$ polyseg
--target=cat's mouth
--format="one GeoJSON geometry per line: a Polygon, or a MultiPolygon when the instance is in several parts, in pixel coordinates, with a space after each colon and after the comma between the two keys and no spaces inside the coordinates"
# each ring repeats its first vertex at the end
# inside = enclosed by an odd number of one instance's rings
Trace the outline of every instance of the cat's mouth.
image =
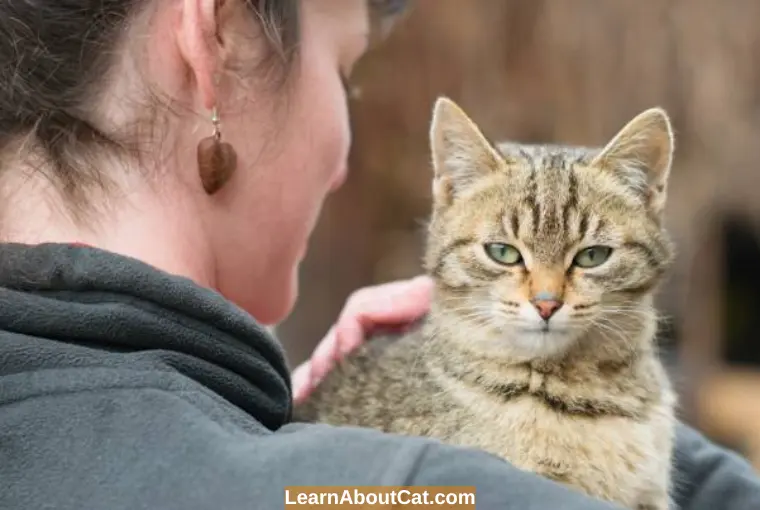
{"type": "Polygon", "coordinates": [[[563,327],[554,326],[548,323],[539,325],[527,327],[521,327],[520,331],[524,333],[536,334],[549,335],[560,335],[569,333],[571,331],[567,328],[563,327]]]}

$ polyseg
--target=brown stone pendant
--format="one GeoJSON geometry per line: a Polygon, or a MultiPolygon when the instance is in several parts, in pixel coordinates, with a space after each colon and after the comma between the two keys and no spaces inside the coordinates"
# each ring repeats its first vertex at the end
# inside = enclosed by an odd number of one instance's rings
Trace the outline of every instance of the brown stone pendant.
{"type": "Polygon", "coordinates": [[[232,145],[221,141],[220,117],[215,106],[212,115],[212,122],[214,126],[213,135],[200,141],[197,150],[197,158],[200,177],[204,188],[207,194],[212,195],[218,191],[227,183],[237,167],[237,155],[232,145]]]}
{"type": "Polygon", "coordinates": [[[237,165],[237,155],[234,149],[229,143],[221,142],[218,137],[212,136],[202,140],[199,144],[197,154],[200,177],[204,188],[207,194],[213,195],[226,184],[236,169],[237,165]]]}

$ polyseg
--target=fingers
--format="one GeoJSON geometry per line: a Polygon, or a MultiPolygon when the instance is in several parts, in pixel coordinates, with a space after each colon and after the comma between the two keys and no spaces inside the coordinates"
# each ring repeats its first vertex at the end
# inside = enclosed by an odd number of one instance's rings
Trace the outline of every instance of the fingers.
{"type": "Polygon", "coordinates": [[[292,374],[293,400],[297,403],[303,401],[314,388],[314,386],[311,380],[311,363],[307,361],[296,368],[292,374]]]}
{"type": "Polygon", "coordinates": [[[334,325],[320,343],[312,355],[311,359],[303,363],[293,371],[292,382],[295,402],[301,402],[321,381],[340,359],[362,343],[363,337],[360,324],[354,321],[354,323],[346,322],[341,331],[334,325]]]}
{"type": "Polygon", "coordinates": [[[365,342],[368,337],[379,328],[399,331],[416,321],[428,312],[432,298],[433,282],[428,276],[422,276],[410,280],[390,283],[357,291],[349,299],[337,322],[330,330],[315,350],[310,360],[297,368],[292,374],[294,398],[297,403],[303,400],[319,383],[338,361],[365,342]]]}
{"type": "Polygon", "coordinates": [[[374,325],[402,324],[415,321],[424,315],[429,310],[433,287],[433,282],[429,277],[423,276],[410,280],[385,284],[375,287],[362,289],[353,294],[349,299],[338,321],[338,326],[348,319],[355,318],[365,330],[371,330],[374,325]]]}
{"type": "Polygon", "coordinates": [[[338,345],[336,326],[333,326],[317,347],[312,356],[310,361],[311,365],[310,376],[311,384],[315,386],[321,381],[329,370],[333,367],[335,362],[340,356],[338,345]]]}
{"type": "Polygon", "coordinates": [[[396,282],[358,291],[350,297],[336,325],[337,355],[344,356],[362,344],[378,328],[397,330],[422,317],[429,309],[433,287],[432,280],[427,277],[419,277],[408,281],[396,282]]]}

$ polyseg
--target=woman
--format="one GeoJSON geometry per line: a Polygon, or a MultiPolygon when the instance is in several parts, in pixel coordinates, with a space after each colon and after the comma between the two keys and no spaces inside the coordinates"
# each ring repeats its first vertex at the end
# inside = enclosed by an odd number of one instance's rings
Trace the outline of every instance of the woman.
{"type": "MultiPolygon", "coordinates": [[[[290,379],[280,347],[259,324],[274,324],[289,314],[297,293],[297,268],[325,196],[345,180],[349,134],[343,82],[367,46],[369,6],[360,0],[38,0],[0,3],[0,289],[0,508],[134,509],[271,508],[281,505],[287,485],[477,485],[478,508],[612,508],[536,476],[524,473],[485,453],[444,446],[431,440],[388,436],[374,431],[288,424],[291,405],[290,379]]],[[[679,500],[683,508],[760,509],[760,486],[747,465],[683,427],[679,441],[679,500]]],[[[329,366],[338,345],[355,346],[371,327],[413,320],[427,308],[429,283],[421,280],[361,292],[347,307],[338,326],[299,374],[299,396],[304,396],[329,366]]]]}

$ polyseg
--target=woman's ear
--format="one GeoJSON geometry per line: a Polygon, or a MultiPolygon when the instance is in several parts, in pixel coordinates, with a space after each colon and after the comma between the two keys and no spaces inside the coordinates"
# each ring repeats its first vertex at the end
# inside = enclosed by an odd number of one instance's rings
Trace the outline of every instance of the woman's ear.
{"type": "Polygon", "coordinates": [[[194,82],[198,88],[198,93],[201,98],[203,107],[207,110],[212,110],[217,103],[215,77],[218,71],[220,56],[220,48],[218,34],[218,9],[225,3],[219,0],[182,0],[180,8],[180,20],[176,27],[176,39],[180,53],[192,75],[194,82]]]}

